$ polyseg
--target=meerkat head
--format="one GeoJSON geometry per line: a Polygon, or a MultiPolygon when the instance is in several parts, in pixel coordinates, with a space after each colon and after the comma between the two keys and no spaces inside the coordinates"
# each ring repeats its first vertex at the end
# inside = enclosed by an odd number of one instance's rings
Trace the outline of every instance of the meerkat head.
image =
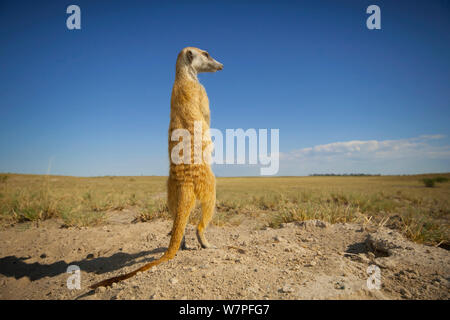
{"type": "Polygon", "coordinates": [[[215,72],[223,69],[223,64],[222,64],[211,57],[208,52],[197,48],[192,47],[188,47],[183,49],[181,53],[184,58],[185,63],[191,67],[196,73],[209,72],[215,72]]]}

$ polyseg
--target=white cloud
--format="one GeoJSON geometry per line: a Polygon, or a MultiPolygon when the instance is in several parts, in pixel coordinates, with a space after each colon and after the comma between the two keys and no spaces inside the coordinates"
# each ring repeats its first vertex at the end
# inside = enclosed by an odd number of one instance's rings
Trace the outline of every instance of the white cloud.
{"type": "Polygon", "coordinates": [[[450,171],[450,145],[441,143],[445,136],[437,134],[438,135],[424,135],[413,138],[381,141],[375,140],[357,140],[341,142],[335,142],[296,150],[281,154],[281,162],[280,167],[285,174],[306,174],[316,172],[371,172],[375,170],[380,173],[396,173],[395,170],[407,173],[442,171],[450,171]]]}

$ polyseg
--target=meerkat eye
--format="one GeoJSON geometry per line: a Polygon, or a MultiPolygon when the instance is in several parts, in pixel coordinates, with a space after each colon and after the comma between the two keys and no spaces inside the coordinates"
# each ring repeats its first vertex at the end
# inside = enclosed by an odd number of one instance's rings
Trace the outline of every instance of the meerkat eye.
{"type": "Polygon", "coordinates": [[[203,55],[207,58],[209,58],[209,54],[207,52],[203,52],[203,55]]]}

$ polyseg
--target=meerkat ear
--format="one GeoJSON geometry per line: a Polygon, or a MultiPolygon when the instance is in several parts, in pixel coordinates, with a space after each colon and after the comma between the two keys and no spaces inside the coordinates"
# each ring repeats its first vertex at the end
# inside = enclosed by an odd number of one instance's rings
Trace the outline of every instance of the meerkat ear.
{"type": "Polygon", "coordinates": [[[193,58],[193,54],[191,50],[188,50],[186,53],[186,57],[189,64],[192,63],[193,58]]]}

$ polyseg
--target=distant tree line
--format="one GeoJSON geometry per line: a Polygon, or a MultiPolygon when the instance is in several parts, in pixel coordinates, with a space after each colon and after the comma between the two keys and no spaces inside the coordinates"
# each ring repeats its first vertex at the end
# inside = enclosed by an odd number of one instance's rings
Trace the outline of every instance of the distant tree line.
{"type": "Polygon", "coordinates": [[[374,174],[356,173],[345,173],[341,174],[331,173],[313,173],[315,174],[310,174],[310,176],[381,176],[381,174],[374,174]]]}

